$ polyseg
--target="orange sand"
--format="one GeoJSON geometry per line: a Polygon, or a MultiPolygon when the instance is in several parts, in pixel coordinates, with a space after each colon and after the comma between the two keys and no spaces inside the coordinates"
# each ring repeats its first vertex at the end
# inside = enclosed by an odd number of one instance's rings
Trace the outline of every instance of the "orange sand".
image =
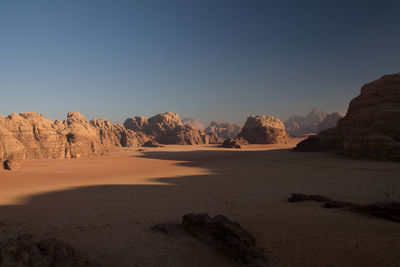
{"type": "Polygon", "coordinates": [[[16,171],[0,171],[0,231],[9,230],[34,233],[40,238],[55,237],[69,243],[105,266],[235,266],[235,264],[216,251],[190,237],[169,237],[150,231],[152,224],[168,222],[179,222],[184,214],[190,212],[206,212],[212,215],[222,214],[238,222],[256,238],[258,243],[273,257],[272,266],[400,266],[400,224],[385,220],[338,210],[322,209],[318,203],[290,203],[286,201],[292,192],[320,194],[336,199],[360,203],[383,201],[400,201],[400,164],[396,163],[342,159],[326,153],[295,153],[288,150],[295,143],[287,145],[268,145],[252,146],[243,150],[233,150],[207,146],[168,146],[164,148],[150,148],[140,152],[127,149],[104,157],[68,160],[48,160],[26,161],[21,169],[16,171]]]}

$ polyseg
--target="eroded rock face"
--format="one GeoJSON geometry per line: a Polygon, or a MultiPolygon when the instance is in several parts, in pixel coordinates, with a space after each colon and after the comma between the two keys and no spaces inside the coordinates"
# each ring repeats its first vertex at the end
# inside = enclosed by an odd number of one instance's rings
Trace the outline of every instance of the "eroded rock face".
{"type": "Polygon", "coordinates": [[[242,137],[252,144],[280,144],[287,143],[290,139],[285,130],[285,126],[283,124],[278,118],[270,116],[249,116],[243,128],[238,137],[242,137]]]}
{"type": "Polygon", "coordinates": [[[223,143],[225,139],[231,138],[235,138],[240,132],[242,128],[242,126],[234,123],[217,121],[213,121],[209,124],[211,125],[205,129],[205,131],[210,137],[210,143],[223,143]]]}
{"type": "Polygon", "coordinates": [[[208,143],[208,138],[206,134],[200,130],[190,125],[184,125],[181,121],[178,114],[170,112],[166,112],[168,113],[159,114],[148,119],[144,117],[136,117],[127,119],[124,123],[124,126],[128,129],[133,130],[137,132],[141,132],[149,136],[159,143],[162,144],[177,144],[186,145],[201,144],[208,143]]]}
{"type": "Polygon", "coordinates": [[[316,136],[299,143],[294,151],[334,151],[341,155],[355,158],[359,158],[400,161],[400,74],[394,74],[392,75],[386,75],[379,79],[363,86],[360,95],[353,99],[350,103],[349,108],[344,118],[339,120],[336,127],[323,131],[316,136]]]}
{"type": "Polygon", "coordinates": [[[246,139],[245,139],[241,137],[237,138],[229,138],[224,141],[222,145],[223,147],[228,148],[242,148],[249,145],[249,144],[246,139]]]}
{"type": "Polygon", "coordinates": [[[5,168],[10,169],[14,169],[18,168],[24,159],[65,158],[76,158],[80,157],[101,155],[107,152],[115,150],[116,147],[123,146],[138,146],[150,139],[146,135],[138,134],[130,130],[125,129],[122,125],[115,125],[104,119],[94,119],[89,123],[82,114],[75,112],[68,113],[67,118],[64,122],[58,120],[54,122],[45,118],[39,113],[30,112],[18,114],[14,113],[7,117],[0,117],[0,161],[5,168]]]}
{"type": "Polygon", "coordinates": [[[231,221],[221,214],[212,218],[207,214],[187,214],[183,216],[182,227],[190,234],[205,242],[210,244],[219,249],[221,249],[231,257],[242,263],[245,266],[267,266],[267,260],[264,255],[264,250],[256,245],[255,240],[248,232],[243,229],[239,223],[231,221]]]}
{"type": "Polygon", "coordinates": [[[4,240],[0,240],[0,266],[30,266],[53,267],[98,267],[101,265],[90,261],[78,251],[70,246],[56,239],[47,239],[39,241],[35,241],[30,235],[21,235],[21,236],[5,238],[4,240]]]}
{"type": "Polygon", "coordinates": [[[284,123],[287,133],[292,137],[302,137],[306,135],[313,134],[317,133],[317,128],[329,114],[315,107],[307,116],[303,116],[293,115],[284,123]]]}

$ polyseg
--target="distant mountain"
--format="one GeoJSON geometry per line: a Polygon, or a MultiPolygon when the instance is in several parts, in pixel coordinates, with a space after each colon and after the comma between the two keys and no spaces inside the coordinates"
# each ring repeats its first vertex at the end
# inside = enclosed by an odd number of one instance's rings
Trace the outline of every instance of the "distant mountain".
{"type": "Polygon", "coordinates": [[[213,121],[209,124],[211,125],[205,129],[205,132],[211,136],[210,142],[217,143],[222,143],[225,139],[230,138],[235,138],[240,132],[242,128],[242,126],[241,125],[228,122],[217,121],[213,121]]]}
{"type": "Polygon", "coordinates": [[[344,114],[339,112],[335,112],[326,116],[324,120],[319,124],[316,130],[317,132],[318,133],[324,130],[331,128],[336,127],[339,120],[340,119],[344,117],[344,114]]]}
{"type": "Polygon", "coordinates": [[[314,108],[307,116],[303,116],[293,115],[284,123],[286,131],[290,136],[295,137],[302,137],[309,134],[317,133],[317,129],[319,125],[328,115],[328,113],[316,108],[314,108]]]}
{"type": "Polygon", "coordinates": [[[185,118],[181,120],[184,125],[190,125],[200,130],[204,131],[206,127],[201,123],[195,119],[193,118],[185,118]]]}

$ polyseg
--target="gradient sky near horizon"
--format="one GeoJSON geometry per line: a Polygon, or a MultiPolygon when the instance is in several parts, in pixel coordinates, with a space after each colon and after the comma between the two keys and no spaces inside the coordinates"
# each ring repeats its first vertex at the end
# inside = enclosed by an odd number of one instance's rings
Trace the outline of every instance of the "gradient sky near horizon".
{"type": "Polygon", "coordinates": [[[143,0],[139,1],[97,0],[42,1],[2,0],[0,6],[0,114],[6,115],[14,112],[37,111],[52,119],[65,119],[67,111],[79,111],[89,118],[104,117],[114,122],[123,122],[125,118],[140,115],[150,116],[167,111],[177,112],[182,117],[194,117],[207,125],[212,119],[243,123],[248,115],[265,114],[287,119],[291,114],[306,115],[314,106],[329,112],[339,111],[346,112],[349,101],[358,94],[361,86],[386,74],[400,72],[400,1],[377,1],[333,0],[319,1],[205,0],[143,0]]]}

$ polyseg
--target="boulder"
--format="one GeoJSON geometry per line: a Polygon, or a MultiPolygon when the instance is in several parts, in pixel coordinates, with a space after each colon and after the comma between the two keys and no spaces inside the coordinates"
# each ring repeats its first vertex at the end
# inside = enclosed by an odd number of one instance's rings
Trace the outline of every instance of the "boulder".
{"type": "Polygon", "coordinates": [[[6,159],[3,163],[4,169],[9,170],[15,170],[20,168],[22,163],[23,159],[19,158],[11,157],[13,158],[6,159]]]}
{"type": "Polygon", "coordinates": [[[154,140],[150,140],[146,142],[141,146],[146,147],[164,147],[156,141],[154,140]]]}
{"type": "Polygon", "coordinates": [[[321,132],[311,140],[307,139],[297,145],[294,151],[334,151],[340,155],[355,158],[386,160],[400,161],[400,74],[394,74],[392,75],[386,75],[379,79],[363,86],[360,95],[355,98],[351,101],[345,117],[339,120],[337,126],[321,132]]]}
{"type": "Polygon", "coordinates": [[[249,144],[245,138],[240,137],[238,138],[229,138],[227,139],[223,142],[222,147],[227,148],[243,148],[244,146],[248,146],[249,144]]]}
{"type": "Polygon", "coordinates": [[[287,143],[290,139],[285,130],[285,126],[283,124],[278,118],[270,116],[249,116],[246,122],[238,136],[246,139],[249,143],[254,144],[282,144],[287,143]]]}
{"type": "Polygon", "coordinates": [[[190,213],[183,216],[182,226],[188,233],[205,242],[223,251],[229,256],[238,261],[244,266],[267,266],[267,260],[264,254],[264,250],[256,245],[254,237],[244,230],[239,223],[231,221],[223,215],[219,215],[212,218],[207,214],[194,214],[190,213]]]}

